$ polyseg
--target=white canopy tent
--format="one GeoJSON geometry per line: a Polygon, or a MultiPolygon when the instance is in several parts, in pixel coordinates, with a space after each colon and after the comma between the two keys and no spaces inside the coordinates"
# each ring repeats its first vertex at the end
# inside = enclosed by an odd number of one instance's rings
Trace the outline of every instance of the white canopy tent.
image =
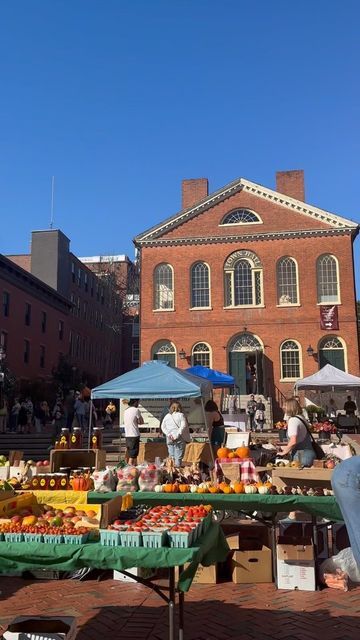
{"type": "Polygon", "coordinates": [[[342,409],[347,395],[351,395],[356,403],[359,410],[360,388],[360,377],[347,373],[329,364],[328,364],[312,375],[297,381],[295,384],[296,391],[303,390],[307,392],[313,392],[315,395],[314,402],[327,409],[329,398],[337,393],[338,404],[337,408],[342,409]]]}

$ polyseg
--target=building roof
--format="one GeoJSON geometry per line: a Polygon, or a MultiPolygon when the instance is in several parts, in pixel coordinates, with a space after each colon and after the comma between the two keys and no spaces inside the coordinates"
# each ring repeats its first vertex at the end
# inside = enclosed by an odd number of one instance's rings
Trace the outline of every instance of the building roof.
{"type": "Polygon", "coordinates": [[[220,202],[240,191],[244,191],[262,199],[270,201],[295,213],[306,216],[323,223],[328,224],[330,229],[342,231],[358,232],[359,228],[358,223],[301,201],[243,178],[239,178],[207,196],[191,207],[182,210],[176,214],[169,217],[159,224],[148,229],[135,237],[134,241],[135,245],[140,245],[149,243],[158,239],[164,234],[185,222],[208,210],[220,202]]]}

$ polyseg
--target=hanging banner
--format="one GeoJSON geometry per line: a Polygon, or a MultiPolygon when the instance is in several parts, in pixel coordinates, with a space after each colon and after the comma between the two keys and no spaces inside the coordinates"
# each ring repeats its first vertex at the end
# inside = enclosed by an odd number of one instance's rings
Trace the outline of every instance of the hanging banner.
{"type": "Polygon", "coordinates": [[[320,306],[320,328],[324,330],[339,330],[338,315],[338,307],[335,305],[327,305],[325,306],[320,306]]]}

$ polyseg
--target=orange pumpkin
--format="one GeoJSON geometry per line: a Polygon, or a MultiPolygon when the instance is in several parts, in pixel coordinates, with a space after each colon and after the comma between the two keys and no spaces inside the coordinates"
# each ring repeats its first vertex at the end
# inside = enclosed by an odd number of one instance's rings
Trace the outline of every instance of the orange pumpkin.
{"type": "Polygon", "coordinates": [[[250,456],[250,452],[249,448],[243,445],[243,446],[237,448],[236,451],[237,457],[242,458],[247,458],[250,456]]]}
{"type": "Polygon", "coordinates": [[[173,485],[169,483],[170,484],[167,484],[163,485],[163,491],[166,492],[170,493],[173,492],[173,485]]]}
{"type": "Polygon", "coordinates": [[[240,481],[236,481],[233,485],[234,491],[237,495],[238,494],[244,493],[245,490],[244,483],[240,481]]]}
{"type": "Polygon", "coordinates": [[[190,491],[189,485],[187,484],[179,484],[178,487],[180,492],[182,493],[186,493],[190,491]]]}
{"type": "Polygon", "coordinates": [[[228,448],[224,447],[220,447],[217,451],[217,457],[221,459],[230,457],[229,456],[230,451],[228,448]]]}
{"type": "Polygon", "coordinates": [[[225,485],[227,486],[223,488],[223,493],[227,494],[231,494],[235,492],[234,491],[230,485],[225,485]]]}
{"type": "Polygon", "coordinates": [[[201,494],[209,492],[208,491],[208,489],[199,486],[197,489],[197,493],[201,494]]]}
{"type": "Polygon", "coordinates": [[[222,491],[223,491],[225,490],[223,489],[228,487],[228,484],[225,482],[221,482],[219,485],[219,489],[222,491]]]}
{"type": "Polygon", "coordinates": [[[231,451],[228,456],[229,459],[232,459],[237,458],[237,455],[235,451],[231,451]]]}
{"type": "Polygon", "coordinates": [[[210,486],[209,488],[209,492],[212,494],[220,493],[219,492],[219,488],[215,486],[210,486]]]}

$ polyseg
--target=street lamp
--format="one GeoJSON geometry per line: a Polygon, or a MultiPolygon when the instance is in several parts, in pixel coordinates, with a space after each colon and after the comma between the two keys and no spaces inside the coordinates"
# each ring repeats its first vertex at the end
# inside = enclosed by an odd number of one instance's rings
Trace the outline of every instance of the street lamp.
{"type": "Polygon", "coordinates": [[[186,358],[186,353],[184,349],[181,349],[179,353],[180,360],[181,358],[182,360],[186,358]]]}

